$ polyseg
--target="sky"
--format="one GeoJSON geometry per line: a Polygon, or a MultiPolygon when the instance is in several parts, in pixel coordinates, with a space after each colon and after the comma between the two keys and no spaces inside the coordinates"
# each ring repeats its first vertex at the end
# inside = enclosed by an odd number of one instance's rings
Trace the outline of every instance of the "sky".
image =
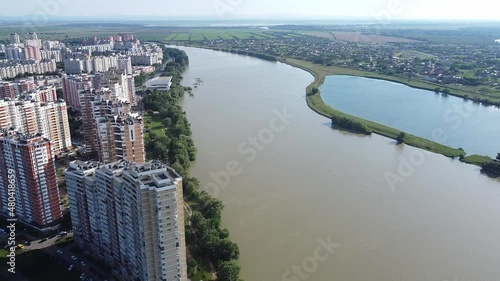
{"type": "Polygon", "coordinates": [[[114,16],[146,16],[185,17],[201,17],[219,19],[267,18],[302,18],[353,17],[384,21],[412,19],[451,19],[500,20],[500,1],[494,0],[476,0],[472,1],[444,0],[174,0],[44,0],[22,0],[22,6],[17,1],[1,0],[5,1],[0,12],[1,16],[21,16],[39,14],[52,17],[81,16],[101,17],[114,16]]]}

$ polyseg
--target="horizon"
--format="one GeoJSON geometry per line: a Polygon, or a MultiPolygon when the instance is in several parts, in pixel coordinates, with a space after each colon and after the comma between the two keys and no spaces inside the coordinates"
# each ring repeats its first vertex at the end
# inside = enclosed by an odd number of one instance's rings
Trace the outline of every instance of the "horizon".
{"type": "Polygon", "coordinates": [[[425,0],[416,3],[409,0],[359,0],[343,3],[327,2],[323,0],[297,1],[276,0],[271,2],[263,0],[214,0],[210,1],[202,0],[187,0],[183,2],[175,3],[174,9],[169,1],[161,2],[150,0],[144,0],[140,2],[125,0],[118,4],[94,0],[89,0],[83,5],[74,6],[76,0],[50,0],[46,1],[32,0],[25,0],[22,6],[6,4],[5,10],[9,11],[8,15],[0,15],[0,18],[8,19],[35,18],[39,20],[52,21],[62,18],[93,19],[106,20],[118,18],[125,21],[135,18],[147,19],[156,18],[169,18],[177,20],[316,20],[340,20],[351,19],[360,20],[401,21],[500,21],[496,11],[497,5],[488,0],[476,0],[473,5],[469,3],[457,3],[450,0],[437,1],[425,0]]]}

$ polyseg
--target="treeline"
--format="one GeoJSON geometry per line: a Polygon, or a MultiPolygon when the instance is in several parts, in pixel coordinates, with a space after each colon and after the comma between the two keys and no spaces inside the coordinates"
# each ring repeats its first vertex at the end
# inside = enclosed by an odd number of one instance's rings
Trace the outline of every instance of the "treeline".
{"type": "MultiPolygon", "coordinates": [[[[204,257],[213,264],[217,273],[217,280],[224,281],[239,281],[239,276],[240,268],[237,261],[240,253],[238,245],[229,239],[229,232],[227,228],[220,229],[222,211],[224,207],[221,201],[211,196],[206,191],[200,191],[200,185],[198,180],[191,177],[184,180],[184,190],[186,195],[190,201],[195,203],[193,206],[194,210],[192,215],[190,228],[186,228],[186,239],[188,245],[192,245],[191,250],[193,255],[199,257],[204,257]]],[[[197,273],[197,263],[190,262],[189,271],[189,275],[192,276],[197,273]]]]}
{"type": "Polygon", "coordinates": [[[145,140],[147,156],[150,159],[168,160],[169,165],[183,177],[183,189],[185,198],[191,203],[193,210],[189,225],[186,229],[186,240],[192,255],[195,258],[188,261],[188,274],[191,278],[196,274],[201,266],[198,262],[208,261],[213,265],[217,275],[217,280],[226,281],[238,281],[240,269],[237,261],[239,257],[239,249],[236,243],[229,240],[229,230],[220,228],[223,203],[206,192],[201,190],[199,182],[195,177],[189,177],[190,162],[195,160],[196,152],[189,123],[180,103],[186,89],[181,84],[182,74],[185,70],[189,62],[188,58],[184,51],[175,49],[165,48],[164,53],[166,58],[172,58],[172,62],[167,64],[162,75],[173,76],[171,89],[167,92],[161,91],[147,91],[143,101],[144,108],[149,115],[153,115],[153,111],[157,111],[164,127],[165,135],[157,135],[151,131],[145,140]]]}
{"type": "Polygon", "coordinates": [[[278,58],[275,56],[267,54],[255,52],[241,50],[229,49],[216,49],[216,50],[228,52],[236,54],[245,55],[254,57],[265,60],[270,61],[278,61],[278,58]]]}
{"type": "Polygon", "coordinates": [[[340,117],[335,115],[331,117],[332,125],[333,126],[334,125],[352,132],[368,135],[372,134],[372,131],[365,125],[360,122],[356,121],[353,120],[347,117],[340,117]]]}
{"type": "Polygon", "coordinates": [[[495,177],[500,177],[500,153],[499,153],[496,158],[493,162],[486,163],[482,165],[482,171],[490,176],[495,177]]]}

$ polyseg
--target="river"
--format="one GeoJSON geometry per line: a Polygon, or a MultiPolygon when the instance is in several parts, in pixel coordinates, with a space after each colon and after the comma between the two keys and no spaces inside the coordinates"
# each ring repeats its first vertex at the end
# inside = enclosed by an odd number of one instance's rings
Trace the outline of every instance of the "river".
{"type": "Polygon", "coordinates": [[[417,136],[435,141],[456,148],[463,147],[468,154],[476,154],[485,155],[495,158],[500,151],[499,138],[500,140],[500,127],[498,123],[500,119],[500,109],[493,106],[484,106],[452,96],[444,96],[430,91],[412,88],[402,84],[381,80],[350,76],[336,76],[328,76],[321,88],[322,96],[325,103],[343,112],[408,132],[417,136]]]}
{"type": "Polygon", "coordinates": [[[311,111],[305,103],[305,88],[314,78],[308,73],[284,64],[264,61],[249,57],[208,50],[180,47],[189,55],[190,65],[184,76],[183,84],[190,87],[200,78],[202,83],[193,91],[194,97],[186,97],[183,106],[192,125],[193,136],[199,152],[191,173],[198,178],[206,189],[224,201],[223,225],[230,230],[232,239],[239,244],[241,254],[242,278],[247,281],[309,280],[314,281],[452,281],[496,281],[500,275],[500,245],[497,241],[500,236],[500,187],[499,182],[480,174],[477,167],[463,164],[458,161],[403,145],[396,146],[394,141],[377,135],[359,136],[332,129],[329,120],[311,111]]]}

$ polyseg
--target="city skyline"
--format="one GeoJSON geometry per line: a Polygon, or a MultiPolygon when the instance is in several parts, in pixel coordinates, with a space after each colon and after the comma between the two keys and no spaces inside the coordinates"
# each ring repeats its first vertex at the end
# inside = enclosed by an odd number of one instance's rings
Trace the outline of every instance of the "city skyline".
{"type": "Polygon", "coordinates": [[[270,2],[262,0],[245,1],[241,0],[215,0],[209,1],[191,0],[175,3],[175,8],[171,8],[173,3],[168,1],[162,2],[147,0],[139,2],[135,1],[129,1],[121,2],[122,6],[115,3],[89,0],[86,5],[76,7],[71,3],[75,0],[53,0],[49,1],[27,0],[26,6],[10,5],[6,7],[9,13],[0,16],[7,17],[34,17],[53,18],[68,17],[111,18],[119,16],[140,17],[167,17],[178,19],[188,18],[193,19],[199,18],[208,19],[258,19],[285,18],[289,19],[298,18],[302,19],[327,18],[353,18],[376,19],[382,17],[386,20],[434,20],[438,19],[461,20],[498,20],[497,5],[487,0],[476,0],[473,5],[467,2],[459,3],[450,0],[436,1],[425,0],[416,2],[407,0],[378,0],[374,1],[362,0],[347,2],[329,2],[322,0],[300,1],[291,1],[279,0],[270,2]],[[98,5],[99,9],[94,8],[98,5]]]}

